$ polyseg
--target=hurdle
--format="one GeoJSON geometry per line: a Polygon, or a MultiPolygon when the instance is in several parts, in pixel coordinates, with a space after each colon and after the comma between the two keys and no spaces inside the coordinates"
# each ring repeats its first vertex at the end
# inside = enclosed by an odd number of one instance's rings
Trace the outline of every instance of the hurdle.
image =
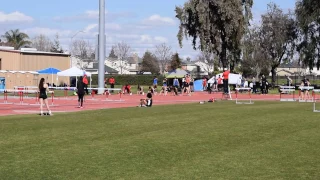
{"type": "Polygon", "coordinates": [[[313,102],[314,100],[314,91],[312,91],[312,94],[310,94],[311,98],[311,100],[309,99],[302,99],[302,97],[301,97],[303,92],[301,91],[306,90],[308,91],[313,90],[314,90],[314,87],[312,86],[300,86],[299,89],[299,102],[313,102]]]}
{"type": "MultiPolygon", "coordinates": [[[[48,106],[57,106],[55,105],[54,104],[54,91],[48,91],[48,93],[51,93],[51,96],[48,96],[47,100],[48,98],[48,103],[50,103],[50,102],[49,102],[51,98],[51,104],[51,105],[48,106]]],[[[39,98],[39,91],[36,91],[35,104],[28,104],[34,106],[40,105],[39,98]]]]}
{"type": "Polygon", "coordinates": [[[280,101],[287,102],[294,102],[295,100],[295,86],[280,86],[280,101]],[[290,98],[283,98],[283,94],[288,94],[286,93],[290,94],[292,91],[292,99],[290,98]]]}
{"type": "Polygon", "coordinates": [[[254,104],[253,100],[252,102],[251,93],[251,88],[235,88],[236,92],[236,104],[254,104]],[[249,102],[242,102],[244,101],[239,102],[238,98],[238,94],[240,90],[244,91],[248,91],[249,95],[249,102]]]}
{"type": "Polygon", "coordinates": [[[5,102],[1,103],[0,104],[12,104],[14,103],[9,103],[8,100],[8,92],[6,90],[2,90],[4,91],[1,93],[3,93],[4,101],[5,102]]]}
{"type": "Polygon", "coordinates": [[[104,93],[105,91],[106,99],[104,100],[100,100],[103,101],[125,101],[123,100],[122,99],[122,92],[121,94],[122,89],[118,88],[88,88],[88,90],[91,90],[92,99],[90,100],[97,100],[95,99],[94,98],[95,92],[92,90],[97,90],[102,89],[103,91],[104,93]],[[117,91],[119,92],[119,96],[121,98],[118,100],[111,100],[109,99],[110,93],[110,91],[117,91]]]}
{"type": "Polygon", "coordinates": [[[318,110],[316,109],[316,105],[318,98],[316,98],[315,94],[320,92],[320,89],[313,89],[313,112],[319,113],[320,111],[320,110],[318,110]]]}
{"type": "Polygon", "coordinates": [[[95,91],[92,90],[96,90],[99,88],[88,88],[86,89],[91,90],[91,99],[85,99],[88,100],[96,101],[99,99],[95,99],[94,96],[96,95],[95,91]]]}
{"type": "Polygon", "coordinates": [[[25,90],[21,90],[10,89],[6,90],[7,93],[11,92],[15,94],[15,93],[19,94],[19,103],[14,103],[12,104],[25,105],[29,105],[31,104],[25,103],[24,104],[24,99],[25,93],[36,93],[39,91],[35,90],[27,90],[29,91],[25,90]]]}
{"type": "Polygon", "coordinates": [[[122,99],[122,89],[118,88],[107,88],[105,89],[106,93],[105,91],[106,97],[106,99],[104,100],[101,101],[125,101],[123,100],[122,99]],[[111,100],[109,99],[110,93],[110,91],[118,91],[120,98],[119,100],[111,100]]]}

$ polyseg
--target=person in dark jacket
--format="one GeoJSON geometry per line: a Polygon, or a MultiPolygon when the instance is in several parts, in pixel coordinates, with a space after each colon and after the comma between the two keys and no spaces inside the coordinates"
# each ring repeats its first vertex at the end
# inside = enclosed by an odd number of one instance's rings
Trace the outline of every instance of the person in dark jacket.
{"type": "Polygon", "coordinates": [[[85,86],[83,82],[83,77],[81,76],[77,84],[77,88],[78,92],[77,91],[78,96],[78,100],[79,106],[77,107],[82,108],[83,108],[83,101],[85,93],[85,86]]]}

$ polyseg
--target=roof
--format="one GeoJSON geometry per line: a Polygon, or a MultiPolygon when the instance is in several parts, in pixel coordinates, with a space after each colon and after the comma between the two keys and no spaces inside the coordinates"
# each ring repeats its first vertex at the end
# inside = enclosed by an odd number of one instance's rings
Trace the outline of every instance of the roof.
{"type": "MultiPolygon", "coordinates": [[[[132,64],[141,63],[142,61],[142,59],[141,58],[129,57],[128,58],[127,63],[132,64]]],[[[110,61],[118,61],[118,59],[117,58],[113,58],[107,57],[107,60],[110,61]]]]}
{"type": "Polygon", "coordinates": [[[185,61],[180,64],[187,66],[185,65],[192,66],[198,66],[194,63],[196,62],[189,62],[185,61]]]}
{"type": "Polygon", "coordinates": [[[281,68],[298,68],[302,67],[298,64],[299,63],[294,62],[283,64],[282,64],[278,67],[281,68]]]}
{"type": "Polygon", "coordinates": [[[283,69],[278,71],[277,72],[277,73],[281,72],[285,72],[285,73],[293,75],[294,73],[295,75],[295,73],[288,70],[283,69]]]}
{"type": "Polygon", "coordinates": [[[34,71],[14,71],[4,70],[0,70],[0,73],[22,73],[22,74],[27,73],[36,74],[40,74],[38,72],[34,71]]]}
{"type": "Polygon", "coordinates": [[[1,47],[0,45],[0,52],[4,52],[19,53],[23,54],[38,55],[48,55],[63,56],[69,56],[71,55],[66,53],[62,53],[46,52],[42,51],[30,50],[31,51],[25,50],[16,50],[12,49],[9,47],[1,47]]]}
{"type": "MultiPolygon", "coordinates": [[[[105,66],[105,71],[109,73],[118,73],[118,71],[106,65],[105,66]]],[[[99,65],[98,62],[93,62],[93,67],[91,68],[87,68],[85,69],[92,70],[94,69],[98,70],[99,69],[99,65]]]]}

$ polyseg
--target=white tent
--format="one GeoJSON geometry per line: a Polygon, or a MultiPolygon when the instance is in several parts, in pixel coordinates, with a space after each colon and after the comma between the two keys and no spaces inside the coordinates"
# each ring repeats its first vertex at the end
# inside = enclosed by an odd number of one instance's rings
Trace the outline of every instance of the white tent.
{"type": "Polygon", "coordinates": [[[58,76],[82,76],[85,74],[88,76],[91,76],[91,73],[89,73],[76,67],[73,67],[71,68],[57,73],[58,76]]]}
{"type": "Polygon", "coordinates": [[[72,77],[76,76],[75,77],[87,75],[89,78],[90,76],[90,89],[91,87],[91,81],[92,81],[91,77],[91,73],[87,72],[76,67],[73,67],[71,68],[57,73],[58,76],[67,76],[72,77]]]}
{"type": "MultiPolygon", "coordinates": [[[[242,79],[242,75],[238,74],[236,74],[230,73],[229,76],[229,84],[236,85],[237,85],[238,82],[241,77],[242,79]]],[[[221,73],[214,76],[207,82],[211,84],[215,82],[214,81],[215,77],[217,80],[219,76],[220,75],[222,77],[223,76],[222,73],[221,73]]]]}

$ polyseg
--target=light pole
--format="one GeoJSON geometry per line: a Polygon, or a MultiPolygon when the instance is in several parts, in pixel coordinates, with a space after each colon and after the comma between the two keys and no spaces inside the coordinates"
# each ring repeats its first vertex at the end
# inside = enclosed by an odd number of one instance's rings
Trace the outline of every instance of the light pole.
{"type": "Polygon", "coordinates": [[[99,41],[99,59],[98,78],[98,92],[99,94],[103,94],[104,90],[104,83],[105,67],[104,63],[105,59],[105,0],[99,0],[99,41]]]}
{"type": "Polygon", "coordinates": [[[85,31],[81,30],[79,31],[78,31],[69,39],[71,39],[70,44],[69,50],[70,52],[71,57],[70,60],[70,66],[72,67],[73,66],[73,62],[72,57],[73,59],[72,55],[73,56],[72,46],[73,38],[80,33],[85,33],[85,31]]]}
{"type": "Polygon", "coordinates": [[[81,30],[77,32],[71,37],[70,48],[70,52],[72,55],[72,46],[73,38],[80,33],[85,33],[85,31],[81,30]]]}

